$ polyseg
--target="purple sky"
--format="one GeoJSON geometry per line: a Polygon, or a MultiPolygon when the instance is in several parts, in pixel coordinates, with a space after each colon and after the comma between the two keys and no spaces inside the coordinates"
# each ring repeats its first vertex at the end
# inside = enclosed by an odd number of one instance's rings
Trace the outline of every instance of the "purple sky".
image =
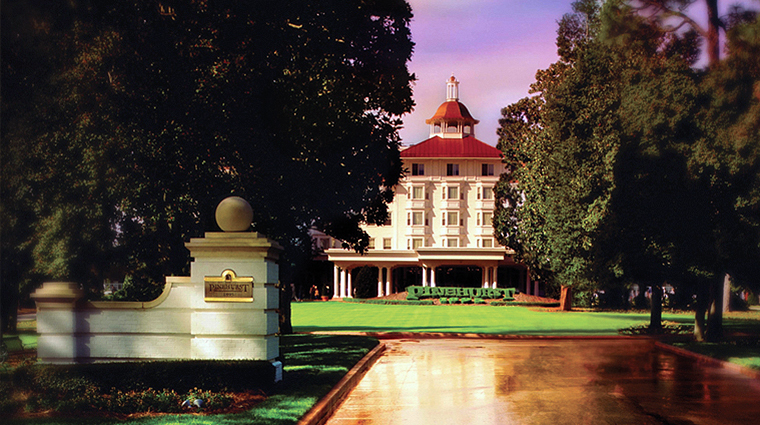
{"type": "MultiPolygon", "coordinates": [[[[494,146],[497,141],[496,131],[501,108],[526,96],[537,70],[546,68],[557,59],[555,42],[557,23],[563,15],[572,11],[570,0],[409,0],[415,16],[411,24],[412,36],[416,44],[413,58],[409,66],[418,79],[414,87],[415,111],[403,117],[404,127],[400,133],[404,145],[416,144],[428,138],[430,130],[424,121],[432,116],[440,104],[445,101],[445,81],[453,73],[460,82],[460,100],[480,123],[476,128],[476,138],[494,146]]],[[[696,18],[703,18],[705,14],[702,2],[698,1],[698,9],[689,14],[696,18]]],[[[734,1],[721,0],[720,5],[723,14],[734,1]]],[[[757,0],[741,1],[757,9],[760,4],[757,0]]]]}

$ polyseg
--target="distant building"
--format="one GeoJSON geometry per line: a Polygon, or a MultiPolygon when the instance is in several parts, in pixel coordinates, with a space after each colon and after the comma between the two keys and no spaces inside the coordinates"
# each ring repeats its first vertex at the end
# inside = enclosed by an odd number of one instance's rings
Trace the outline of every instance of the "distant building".
{"type": "Polygon", "coordinates": [[[365,266],[378,268],[377,295],[382,296],[402,291],[409,285],[448,286],[515,287],[526,293],[536,292],[526,267],[513,261],[512,252],[499,245],[493,235],[494,187],[505,169],[498,149],[475,138],[475,126],[479,123],[459,100],[458,82],[453,75],[446,83],[446,100],[426,123],[430,125],[430,138],[402,150],[401,156],[408,173],[395,189],[395,200],[389,205],[390,219],[384,226],[370,225],[363,228],[371,237],[370,248],[364,256],[341,248],[339,243],[318,232],[314,234],[314,245],[326,254],[326,259],[334,264],[332,291],[333,298],[351,297],[353,293],[352,271],[365,266]]]}
{"type": "Polygon", "coordinates": [[[105,281],[103,284],[103,295],[107,296],[111,296],[112,295],[123,288],[123,282],[119,282],[105,281]]]}

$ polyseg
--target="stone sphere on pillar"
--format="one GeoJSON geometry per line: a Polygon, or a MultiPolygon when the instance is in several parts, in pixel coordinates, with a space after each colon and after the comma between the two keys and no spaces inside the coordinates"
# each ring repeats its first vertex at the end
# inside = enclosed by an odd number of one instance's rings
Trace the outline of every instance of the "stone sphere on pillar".
{"type": "Polygon", "coordinates": [[[246,200],[240,197],[232,196],[221,201],[216,209],[215,215],[217,223],[222,230],[226,232],[241,232],[249,230],[252,222],[253,216],[252,208],[246,200]]]}

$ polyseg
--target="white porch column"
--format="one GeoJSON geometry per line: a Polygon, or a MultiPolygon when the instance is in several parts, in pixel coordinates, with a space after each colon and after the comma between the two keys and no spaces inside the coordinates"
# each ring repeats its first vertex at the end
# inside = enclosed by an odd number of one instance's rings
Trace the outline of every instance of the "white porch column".
{"type": "Polygon", "coordinates": [[[427,278],[428,270],[427,266],[423,265],[422,268],[422,286],[424,287],[428,286],[427,282],[427,278]]]}
{"type": "Polygon", "coordinates": [[[490,286],[488,278],[488,269],[484,264],[482,267],[481,265],[482,284],[482,288],[489,288],[490,286]]]}
{"type": "Polygon", "coordinates": [[[539,296],[539,283],[538,281],[534,281],[533,284],[534,284],[534,288],[533,295],[539,296]]]}
{"type": "Polygon", "coordinates": [[[379,297],[383,297],[384,295],[383,273],[384,268],[382,267],[378,267],[378,279],[377,296],[379,297]]]}
{"type": "Polygon", "coordinates": [[[495,289],[497,288],[498,280],[498,267],[493,267],[491,268],[492,276],[492,288],[495,289]]]}
{"type": "Polygon", "coordinates": [[[340,268],[336,265],[334,266],[333,287],[333,294],[332,298],[334,299],[338,298],[339,294],[339,286],[340,268]]]}
{"type": "Polygon", "coordinates": [[[432,287],[436,287],[435,272],[435,266],[433,266],[429,269],[431,270],[430,273],[431,274],[430,279],[430,286],[432,287]]]}
{"type": "Polygon", "coordinates": [[[385,281],[386,289],[385,294],[387,295],[391,295],[392,281],[392,268],[388,267],[389,268],[385,268],[386,272],[386,276],[385,281]]]}
{"type": "Polygon", "coordinates": [[[341,269],[340,276],[340,292],[339,296],[340,298],[344,298],[345,297],[346,283],[346,271],[345,269],[341,269]]]}
{"type": "Polygon", "coordinates": [[[346,297],[351,298],[353,297],[352,284],[352,271],[348,269],[347,274],[347,288],[346,297]]]}

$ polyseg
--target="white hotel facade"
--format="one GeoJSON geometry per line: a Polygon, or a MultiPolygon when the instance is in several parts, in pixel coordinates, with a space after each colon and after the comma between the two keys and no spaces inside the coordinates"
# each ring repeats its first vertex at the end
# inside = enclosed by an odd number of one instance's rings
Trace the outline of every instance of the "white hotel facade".
{"type": "Polygon", "coordinates": [[[370,225],[363,228],[371,237],[369,250],[363,255],[344,249],[321,233],[314,233],[314,241],[334,266],[332,290],[333,298],[353,297],[352,271],[365,266],[378,268],[377,297],[403,291],[410,285],[433,286],[473,286],[472,281],[485,288],[514,287],[528,294],[538,292],[538,285],[531,284],[529,270],[513,261],[511,251],[498,244],[493,235],[494,187],[504,169],[499,150],[475,138],[475,126],[479,123],[459,100],[457,81],[453,75],[447,82],[447,99],[426,123],[430,125],[430,138],[402,150],[401,156],[408,173],[396,188],[394,201],[389,205],[390,220],[383,226],[370,225]],[[454,276],[467,276],[469,285],[457,280],[454,276]]]}

